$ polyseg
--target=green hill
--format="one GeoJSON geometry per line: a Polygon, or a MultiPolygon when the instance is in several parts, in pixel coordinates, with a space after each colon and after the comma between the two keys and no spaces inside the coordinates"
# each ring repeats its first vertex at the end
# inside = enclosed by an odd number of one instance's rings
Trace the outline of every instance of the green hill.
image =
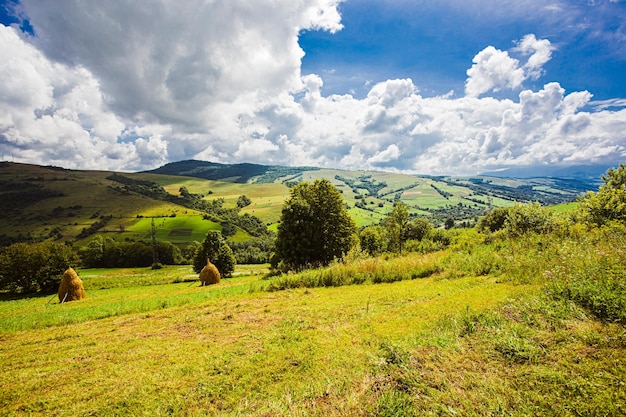
{"type": "Polygon", "coordinates": [[[102,171],[70,170],[56,167],[0,162],[0,245],[18,241],[35,241],[49,239],[81,243],[93,233],[108,234],[117,240],[149,238],[150,217],[158,218],[158,239],[180,243],[200,239],[210,230],[220,230],[226,227],[235,233],[232,239],[245,240],[255,232],[239,220],[242,215],[254,216],[273,229],[278,222],[283,202],[289,194],[289,187],[299,182],[327,178],[342,192],[350,213],[360,226],[377,222],[387,214],[397,199],[410,206],[413,215],[426,216],[437,226],[452,217],[458,224],[471,224],[490,207],[505,206],[518,202],[538,201],[550,205],[572,201],[583,191],[597,189],[597,183],[582,180],[550,178],[516,179],[489,177],[444,177],[416,176],[383,172],[334,170],[305,167],[287,167],[246,164],[226,165],[200,161],[181,161],[149,172],[135,173],[118,173],[102,171]],[[238,210],[237,201],[242,194],[250,199],[251,204],[238,210]],[[184,186],[187,194],[180,194],[184,186]]]}
{"type": "MultiPolygon", "coordinates": [[[[409,205],[414,215],[428,216],[435,224],[442,224],[449,217],[458,222],[473,221],[490,207],[506,206],[518,202],[539,202],[545,205],[551,205],[570,202],[583,192],[597,189],[600,180],[580,177],[567,178],[549,177],[519,179],[484,176],[469,177],[431,176],[419,176],[373,171],[353,171],[298,167],[267,166],[250,164],[237,164],[231,165],[192,160],[171,163],[150,172],[170,175],[187,176],[226,182],[233,184],[252,185],[268,184],[289,186],[298,182],[323,178],[329,179],[343,194],[352,215],[359,225],[367,225],[378,221],[387,214],[396,200],[400,200],[409,205]]],[[[269,223],[277,222],[280,212],[280,205],[287,194],[285,189],[276,188],[259,197],[268,197],[261,203],[257,202],[246,210],[253,211],[259,210],[259,216],[269,223]]]]}

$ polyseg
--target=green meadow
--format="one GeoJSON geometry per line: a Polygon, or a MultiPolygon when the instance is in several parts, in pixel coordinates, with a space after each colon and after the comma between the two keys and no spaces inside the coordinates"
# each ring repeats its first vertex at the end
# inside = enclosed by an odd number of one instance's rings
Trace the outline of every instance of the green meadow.
{"type": "Polygon", "coordinates": [[[517,239],[481,235],[473,231],[455,232],[449,249],[429,254],[409,253],[368,258],[354,252],[348,260],[322,269],[273,277],[267,276],[267,266],[237,266],[234,276],[214,286],[201,287],[189,266],[166,267],[156,271],[148,269],[78,269],[86,290],[87,299],[60,305],[55,295],[0,300],[0,415],[12,416],[115,416],[119,415],[190,416],[611,416],[626,415],[626,300],[623,282],[626,265],[626,236],[622,228],[600,231],[572,230],[565,234],[531,235],[517,239]]]}
{"type": "MultiPolygon", "coordinates": [[[[158,218],[154,219],[157,239],[169,241],[174,243],[177,242],[203,241],[208,231],[213,230],[221,230],[221,226],[217,223],[203,219],[202,215],[187,216],[183,216],[158,218]]],[[[129,238],[137,240],[151,238],[152,218],[139,218],[133,221],[131,225],[125,228],[122,234],[123,238],[129,238]]]]}

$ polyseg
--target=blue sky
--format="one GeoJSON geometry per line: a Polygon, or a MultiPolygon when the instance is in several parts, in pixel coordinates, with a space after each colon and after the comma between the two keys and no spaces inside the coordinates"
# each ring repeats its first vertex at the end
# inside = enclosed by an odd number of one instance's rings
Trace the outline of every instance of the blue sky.
{"type": "Polygon", "coordinates": [[[463,0],[298,0],[212,0],[157,0],[102,2],[74,0],[0,0],[0,108],[0,154],[15,161],[86,169],[143,170],[184,159],[395,171],[408,173],[469,175],[506,168],[567,166],[594,164],[613,165],[626,160],[626,32],[626,3],[622,0],[463,0]]]}
{"type": "MultiPolygon", "coordinates": [[[[599,100],[626,96],[626,2],[595,1],[575,1],[559,2],[559,7],[552,10],[538,7],[542,2],[486,2],[483,6],[475,6],[472,1],[401,1],[354,0],[341,3],[340,8],[344,27],[340,32],[305,31],[299,40],[306,53],[302,63],[303,73],[324,74],[325,93],[343,94],[352,90],[362,95],[367,92],[366,81],[377,82],[392,78],[411,78],[425,95],[445,94],[451,90],[462,94],[468,66],[475,54],[489,44],[503,50],[511,49],[515,42],[530,32],[541,38],[547,38],[555,47],[552,60],[544,66],[545,74],[529,86],[540,87],[543,83],[557,80],[566,91],[588,90],[599,100]]],[[[551,2],[543,2],[548,7],[551,2]]]]}

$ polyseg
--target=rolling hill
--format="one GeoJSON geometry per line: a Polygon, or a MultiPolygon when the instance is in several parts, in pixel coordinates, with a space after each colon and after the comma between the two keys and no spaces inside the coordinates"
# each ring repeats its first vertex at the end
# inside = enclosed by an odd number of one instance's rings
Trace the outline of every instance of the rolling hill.
{"type": "Polygon", "coordinates": [[[242,164],[227,165],[201,161],[180,161],[148,172],[134,173],[118,173],[102,171],[70,170],[64,168],[5,162],[0,163],[0,245],[18,241],[35,241],[49,239],[81,244],[95,233],[110,235],[117,240],[140,240],[149,238],[151,218],[157,218],[157,238],[179,243],[202,239],[208,230],[220,230],[227,226],[234,234],[230,239],[242,241],[254,236],[255,228],[248,223],[252,216],[271,228],[276,228],[283,202],[289,194],[289,187],[299,182],[327,178],[341,191],[352,216],[359,226],[375,223],[385,216],[397,199],[409,205],[413,215],[425,216],[438,226],[450,217],[460,225],[470,224],[491,207],[506,206],[517,202],[537,201],[547,205],[571,201],[585,191],[597,189],[599,181],[579,178],[536,178],[520,179],[483,176],[469,177],[416,176],[376,171],[352,171],[299,167],[289,167],[242,164]],[[242,208],[237,208],[237,201],[244,194],[252,203],[242,208]]]}

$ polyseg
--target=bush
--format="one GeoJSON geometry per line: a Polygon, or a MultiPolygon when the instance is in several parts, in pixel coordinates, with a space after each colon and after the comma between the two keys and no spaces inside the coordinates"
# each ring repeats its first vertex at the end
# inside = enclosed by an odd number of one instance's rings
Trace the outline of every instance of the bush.
{"type": "Polygon", "coordinates": [[[477,229],[482,232],[495,232],[503,230],[510,236],[514,237],[523,235],[527,233],[545,233],[551,231],[554,225],[554,221],[553,212],[542,206],[538,203],[524,204],[518,203],[511,207],[505,208],[495,208],[480,219],[477,225],[477,229]]]}
{"type": "Polygon", "coordinates": [[[264,237],[251,239],[241,242],[236,242],[228,241],[228,244],[232,249],[238,264],[261,264],[270,262],[270,258],[274,245],[274,239],[269,235],[264,237]]]}
{"type": "Polygon", "coordinates": [[[363,229],[359,232],[359,237],[360,245],[361,249],[367,253],[371,256],[375,256],[383,252],[385,248],[385,244],[384,229],[379,226],[370,226],[363,229]]]}
{"type": "Polygon", "coordinates": [[[4,249],[0,255],[0,288],[16,293],[51,292],[56,292],[60,283],[62,274],[69,267],[78,265],[79,257],[72,248],[63,244],[50,242],[44,242],[30,245],[25,243],[16,243],[4,249]]]}
{"type": "Polygon", "coordinates": [[[478,230],[482,232],[495,232],[504,228],[506,220],[508,213],[508,208],[495,208],[482,217],[480,219],[477,225],[478,230]]]}
{"type": "Polygon", "coordinates": [[[610,168],[606,174],[602,176],[603,183],[597,193],[591,192],[581,199],[581,203],[578,212],[574,214],[577,219],[586,223],[600,226],[612,221],[626,222],[626,165],[620,164],[617,169],[610,168]]]}
{"type": "Polygon", "coordinates": [[[538,203],[530,204],[517,204],[509,208],[506,218],[505,225],[505,229],[510,236],[520,236],[527,233],[545,233],[552,230],[553,213],[538,203]]]}
{"type": "Polygon", "coordinates": [[[417,218],[407,224],[404,235],[407,240],[416,240],[420,241],[429,235],[428,234],[432,231],[432,226],[428,220],[424,218],[417,218]]]}

